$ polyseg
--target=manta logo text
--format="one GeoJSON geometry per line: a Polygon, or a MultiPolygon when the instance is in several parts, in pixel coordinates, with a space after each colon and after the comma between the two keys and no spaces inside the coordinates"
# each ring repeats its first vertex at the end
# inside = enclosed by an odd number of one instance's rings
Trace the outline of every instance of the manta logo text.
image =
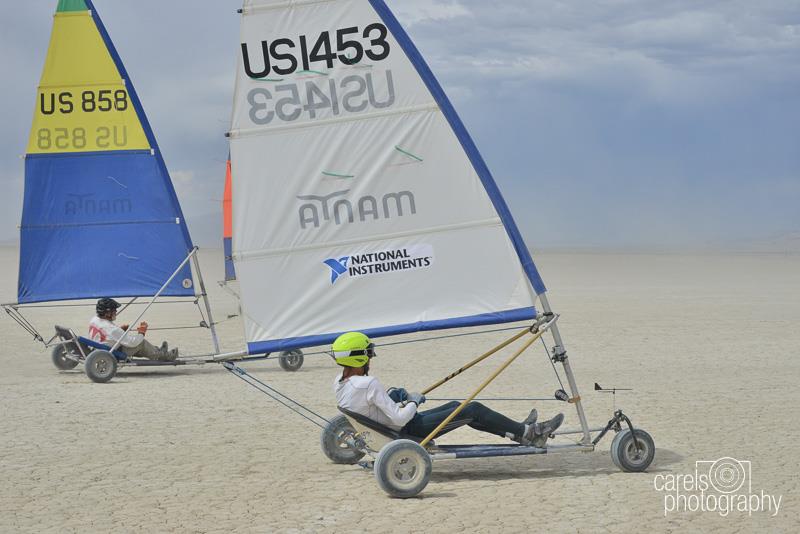
{"type": "Polygon", "coordinates": [[[362,222],[399,217],[416,214],[416,206],[414,194],[410,191],[403,191],[385,194],[379,199],[369,194],[358,199],[352,199],[342,198],[351,190],[341,190],[324,196],[316,195],[299,195],[295,198],[305,202],[299,206],[298,212],[301,229],[305,230],[310,227],[319,228],[323,222],[327,223],[333,220],[334,224],[339,225],[347,223],[362,222]]]}

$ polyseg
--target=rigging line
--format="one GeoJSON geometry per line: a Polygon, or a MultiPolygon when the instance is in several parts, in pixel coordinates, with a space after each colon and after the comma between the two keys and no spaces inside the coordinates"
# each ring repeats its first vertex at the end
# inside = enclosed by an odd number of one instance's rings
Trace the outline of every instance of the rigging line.
{"type": "MultiPolygon", "coordinates": [[[[455,334],[418,339],[407,340],[389,343],[375,344],[376,348],[402,344],[422,342],[457,337],[476,335],[488,333],[500,332],[520,329],[519,325],[515,326],[496,329],[491,329],[455,334]]],[[[312,356],[325,355],[331,357],[330,350],[321,350],[313,352],[304,352],[303,357],[312,356]]],[[[256,358],[260,361],[279,359],[281,357],[280,354],[273,356],[269,352],[266,356],[256,358]]],[[[216,323],[227,321],[228,319],[216,323]]],[[[255,361],[254,357],[251,361],[255,361]]]]}
{"type": "Polygon", "coordinates": [[[273,388],[247,372],[242,368],[231,364],[229,365],[224,365],[227,370],[236,376],[289,409],[300,415],[321,428],[326,426],[321,424],[285,401],[275,396],[278,395],[301,408],[316,417],[330,424],[328,419],[322,416],[279,391],[273,388]],[[264,388],[268,391],[258,387],[256,383],[264,388]]]}
{"type": "Polygon", "coordinates": [[[196,325],[192,325],[190,326],[183,326],[163,327],[153,328],[149,327],[147,332],[154,331],[162,331],[179,330],[194,329],[207,328],[206,326],[196,325]]]}
{"type": "Polygon", "coordinates": [[[550,356],[549,350],[543,338],[540,338],[544,347],[547,358],[550,363],[557,378],[559,383],[562,390],[566,391],[566,390],[561,379],[554,362],[550,356]]]}
{"type": "Polygon", "coordinates": [[[474,335],[489,333],[500,332],[512,330],[518,330],[520,326],[513,326],[511,327],[507,327],[495,329],[491,329],[462,333],[445,335],[426,338],[400,341],[389,343],[376,344],[376,348],[380,347],[427,341],[474,335]]]}
{"type": "MultiPolygon", "coordinates": [[[[417,339],[406,340],[388,343],[375,344],[375,348],[385,347],[404,344],[430,341],[458,337],[469,336],[490,333],[500,332],[513,330],[517,330],[521,327],[519,325],[515,326],[494,329],[490,329],[454,334],[417,339]]],[[[330,351],[326,350],[304,353],[303,352],[303,357],[307,356],[326,355],[330,357],[331,355],[330,351]]],[[[266,356],[259,359],[266,360],[277,359],[281,356],[266,356]]],[[[227,321],[228,319],[216,323],[227,321]]]]}
{"type": "Polygon", "coordinates": [[[304,405],[279,391],[276,389],[268,385],[264,382],[250,374],[246,370],[242,369],[240,370],[252,380],[280,396],[300,407],[307,412],[324,421],[327,423],[331,422],[328,419],[318,414],[304,405]]]}
{"type": "Polygon", "coordinates": [[[44,343],[44,340],[33,325],[14,307],[5,306],[3,307],[9,316],[35,339],[44,343]]]}
{"type": "Polygon", "coordinates": [[[214,326],[218,325],[239,317],[238,314],[234,314],[236,315],[229,316],[226,318],[221,320],[215,321],[213,323],[214,326]]]}
{"type": "Polygon", "coordinates": [[[121,309],[118,312],[118,314],[121,314],[123,312],[139,298],[137,297],[133,297],[133,299],[127,303],[123,305],[121,309]]]}
{"type": "MultiPolygon", "coordinates": [[[[554,401],[563,402],[552,397],[485,397],[483,398],[475,398],[474,401],[554,401]]],[[[466,398],[435,398],[426,396],[427,401],[462,401],[466,398]]]]}
{"type": "Polygon", "coordinates": [[[203,311],[199,303],[199,299],[196,299],[194,302],[199,312],[201,317],[202,323],[209,326],[205,326],[210,329],[210,322],[211,321],[207,321],[203,311]]]}
{"type": "Polygon", "coordinates": [[[3,306],[8,315],[24,329],[30,334],[34,336],[35,338],[40,337],[34,326],[19,312],[16,308],[8,306],[3,306]]]}
{"type": "MultiPolygon", "coordinates": [[[[263,356],[259,357],[258,356],[248,357],[247,361],[261,361],[281,359],[283,352],[276,355],[271,355],[274,353],[267,353],[263,356]]],[[[303,357],[311,356],[315,356],[326,355],[330,357],[330,351],[315,351],[317,352],[303,353],[303,357]]]]}
{"type": "Polygon", "coordinates": [[[325,425],[322,425],[305,414],[304,414],[270,393],[260,388],[255,384],[243,376],[234,371],[228,370],[238,378],[250,385],[260,392],[268,396],[277,402],[288,408],[307,420],[323,429],[325,425]]]}

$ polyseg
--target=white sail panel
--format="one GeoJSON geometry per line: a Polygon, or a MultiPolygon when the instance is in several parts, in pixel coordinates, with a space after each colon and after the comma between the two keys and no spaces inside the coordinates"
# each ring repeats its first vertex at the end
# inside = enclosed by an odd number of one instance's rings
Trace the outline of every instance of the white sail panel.
{"type": "Polygon", "coordinates": [[[240,52],[231,133],[231,157],[238,174],[233,186],[233,255],[240,284],[249,351],[256,353],[325,343],[342,331],[359,330],[375,335],[519,320],[532,317],[535,298],[544,288],[506,207],[476,149],[432,75],[382,1],[355,0],[299,1],[247,1],[243,7],[240,52]]]}

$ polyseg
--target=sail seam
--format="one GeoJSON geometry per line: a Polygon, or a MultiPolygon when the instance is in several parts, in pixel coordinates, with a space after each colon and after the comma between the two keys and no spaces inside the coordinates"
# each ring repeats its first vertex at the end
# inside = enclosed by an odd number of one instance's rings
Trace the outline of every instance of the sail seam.
{"type": "Polygon", "coordinates": [[[291,252],[296,252],[338,247],[342,246],[386,240],[412,236],[426,235],[485,226],[502,226],[502,221],[498,216],[493,218],[428,228],[423,231],[417,230],[378,235],[339,241],[340,242],[328,242],[306,245],[287,247],[276,249],[267,249],[236,252],[232,256],[236,261],[241,261],[265,257],[282,255],[291,252]]]}
{"type": "Polygon", "coordinates": [[[91,17],[91,11],[87,10],[83,11],[59,12],[53,14],[54,18],[59,17],[75,17],[82,16],[91,17]]]}
{"type": "Polygon", "coordinates": [[[179,218],[172,218],[167,220],[141,221],[122,221],[108,222],[86,223],[72,223],[56,224],[34,225],[21,225],[20,230],[31,229],[66,228],[106,226],[145,224],[179,224],[179,218]]]}
{"type": "Polygon", "coordinates": [[[64,88],[85,87],[119,86],[124,87],[125,85],[124,81],[118,79],[111,82],[106,83],[102,82],[93,82],[69,84],[43,84],[38,86],[38,89],[64,88]]]}
{"type": "Polygon", "coordinates": [[[432,103],[420,105],[380,112],[369,113],[337,118],[333,118],[299,124],[290,124],[279,126],[255,128],[231,130],[228,135],[232,138],[254,136],[257,135],[263,135],[290,130],[321,127],[333,124],[363,120],[368,120],[395,115],[440,111],[436,102],[432,103]]]}
{"type": "Polygon", "coordinates": [[[256,13],[288,8],[303,7],[319,4],[330,3],[338,0],[290,0],[279,4],[266,5],[244,8],[243,7],[242,14],[245,15],[256,14],[256,13]]]}
{"type": "Polygon", "coordinates": [[[54,152],[34,152],[25,154],[25,158],[59,158],[83,156],[106,156],[129,155],[144,155],[146,154],[153,155],[152,149],[129,149],[125,150],[92,151],[54,152]]]}

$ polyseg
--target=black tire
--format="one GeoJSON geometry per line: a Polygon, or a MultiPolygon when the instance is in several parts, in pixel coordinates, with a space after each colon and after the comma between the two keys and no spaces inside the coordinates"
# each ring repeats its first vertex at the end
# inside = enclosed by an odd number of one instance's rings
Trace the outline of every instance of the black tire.
{"type": "Polygon", "coordinates": [[[73,369],[78,365],[78,361],[67,356],[69,354],[70,354],[77,358],[79,353],[77,347],[71,342],[54,346],[51,352],[51,358],[53,363],[57,369],[64,371],[73,369]]]}
{"type": "Polygon", "coordinates": [[[432,460],[427,451],[417,443],[411,440],[402,439],[390,442],[381,449],[374,464],[374,473],[380,487],[390,496],[400,498],[409,498],[418,495],[428,484],[432,470],[432,460]]]}
{"type": "Polygon", "coordinates": [[[289,372],[294,372],[298,370],[302,367],[304,360],[303,352],[298,349],[282,352],[279,357],[279,363],[282,369],[289,372]]]}
{"type": "Polygon", "coordinates": [[[364,457],[365,453],[351,447],[344,442],[343,438],[354,435],[355,431],[347,418],[343,415],[339,415],[330,420],[322,431],[320,438],[320,442],[322,450],[326,457],[336,464],[356,464],[364,457]]]}
{"type": "Polygon", "coordinates": [[[117,359],[109,352],[101,350],[94,350],[87,358],[84,365],[87,376],[94,382],[99,383],[105,383],[109,381],[115,376],[117,369],[117,359]]]}
{"type": "Polygon", "coordinates": [[[617,467],[626,472],[643,472],[648,468],[654,459],[655,451],[654,441],[650,435],[643,430],[635,429],[637,440],[640,448],[638,452],[629,428],[618,432],[611,444],[611,457],[617,467]]]}

